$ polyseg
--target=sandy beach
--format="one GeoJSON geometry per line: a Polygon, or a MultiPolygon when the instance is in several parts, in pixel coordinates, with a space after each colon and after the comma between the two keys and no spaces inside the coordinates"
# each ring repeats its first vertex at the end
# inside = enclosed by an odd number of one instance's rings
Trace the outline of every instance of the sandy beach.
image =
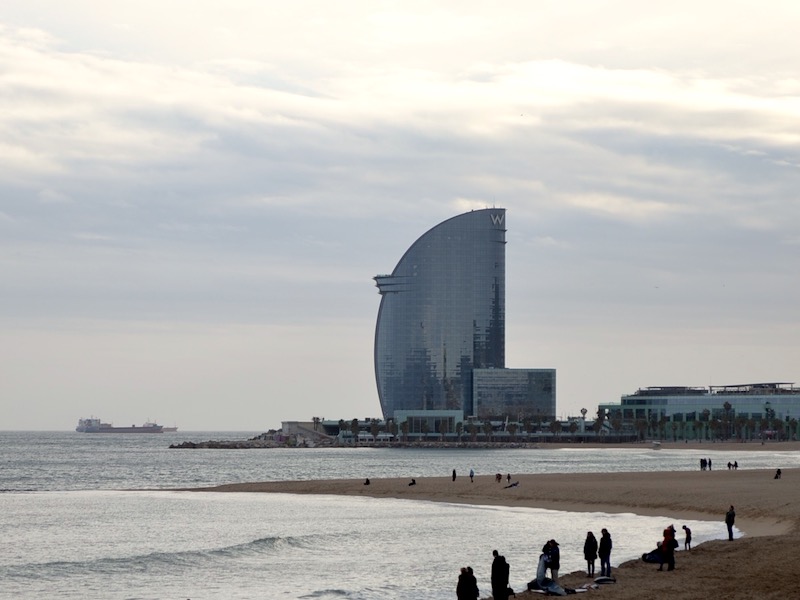
{"type": "MultiPolygon", "coordinates": [[[[417,486],[408,486],[409,479],[372,479],[369,486],[363,485],[363,480],[329,480],[252,483],[218,486],[204,491],[358,495],[473,504],[547,508],[568,511],[630,512],[652,516],[666,515],[674,519],[678,528],[682,519],[719,520],[721,532],[725,533],[724,516],[730,504],[735,506],[737,526],[746,536],[732,541],[713,541],[676,553],[676,570],[657,572],[657,566],[639,560],[627,562],[614,569],[617,584],[604,585],[587,593],[610,600],[626,600],[671,597],[684,599],[719,599],[786,598],[797,594],[797,538],[800,533],[800,469],[785,469],[780,480],[773,479],[773,470],[746,470],[730,471],[720,464],[714,471],[639,473],[512,475],[512,481],[519,481],[519,486],[510,488],[496,482],[494,476],[476,476],[473,484],[462,474],[453,482],[450,477],[417,478],[417,486]]],[[[590,581],[583,572],[559,575],[559,583],[566,587],[578,587],[590,581]]],[[[518,598],[537,597],[541,595],[517,590],[518,598]]],[[[454,565],[453,587],[458,571],[459,565],[454,565]]]]}

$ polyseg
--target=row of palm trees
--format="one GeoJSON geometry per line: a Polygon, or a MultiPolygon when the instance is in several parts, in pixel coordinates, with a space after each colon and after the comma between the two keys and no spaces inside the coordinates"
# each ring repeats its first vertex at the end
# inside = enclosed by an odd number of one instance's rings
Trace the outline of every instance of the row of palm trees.
{"type": "MultiPolygon", "coordinates": [[[[581,429],[579,421],[572,419],[565,425],[561,420],[553,419],[548,422],[541,420],[526,419],[521,422],[509,422],[499,426],[489,420],[479,422],[472,420],[465,422],[456,422],[452,433],[450,429],[450,421],[441,420],[437,431],[432,433],[430,423],[423,419],[420,423],[420,431],[413,434],[424,439],[445,441],[454,433],[459,442],[463,441],[465,433],[473,443],[481,433],[484,441],[510,441],[517,441],[518,435],[524,432],[526,438],[538,433],[549,433],[557,438],[566,431],[573,437],[581,429]],[[431,433],[438,434],[431,437],[431,433]]],[[[398,424],[392,419],[384,422],[372,418],[365,426],[374,443],[381,434],[388,434],[393,440],[399,437],[404,441],[408,441],[410,430],[409,420],[398,424]]],[[[364,428],[357,418],[348,423],[342,418],[339,422],[339,432],[346,432],[357,444],[364,428]]],[[[597,418],[588,429],[595,435],[605,432],[604,419],[597,418]]],[[[621,423],[612,422],[611,426],[621,436],[621,423]]]]}

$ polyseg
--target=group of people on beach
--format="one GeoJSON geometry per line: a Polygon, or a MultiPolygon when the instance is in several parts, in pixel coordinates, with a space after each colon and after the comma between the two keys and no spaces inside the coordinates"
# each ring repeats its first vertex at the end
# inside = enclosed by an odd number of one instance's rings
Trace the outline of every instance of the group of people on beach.
{"type": "MultiPolygon", "coordinates": [[[[587,562],[587,576],[595,577],[595,563],[599,557],[601,565],[601,577],[611,577],[610,556],[613,545],[611,536],[607,529],[602,528],[599,543],[591,530],[587,535],[583,548],[584,556],[587,562]]],[[[510,566],[503,555],[495,549],[493,553],[493,560],[491,570],[492,599],[497,600],[507,600],[510,595],[514,594],[513,589],[509,587],[510,566]]],[[[475,600],[480,594],[472,566],[462,567],[457,583],[456,592],[458,600],[475,600]]],[[[560,566],[560,551],[559,544],[555,539],[550,539],[544,544],[540,558],[544,562],[545,573],[549,572],[551,582],[557,583],[560,566]]]]}

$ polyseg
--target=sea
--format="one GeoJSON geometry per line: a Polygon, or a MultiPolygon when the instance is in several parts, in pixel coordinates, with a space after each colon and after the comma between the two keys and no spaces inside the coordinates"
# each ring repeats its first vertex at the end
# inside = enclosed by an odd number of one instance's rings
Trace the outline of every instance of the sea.
{"type": "Polygon", "coordinates": [[[478,474],[520,474],[698,470],[700,457],[711,458],[715,470],[737,460],[740,469],[800,468],[800,453],[779,451],[739,452],[708,450],[657,450],[645,445],[630,448],[432,449],[415,448],[169,449],[170,443],[247,439],[260,432],[182,432],[158,434],[100,434],[0,431],[0,599],[274,599],[453,599],[460,567],[473,566],[483,598],[489,595],[492,549],[498,549],[511,565],[511,586],[519,591],[533,578],[541,547],[550,538],[560,542],[562,574],[586,567],[581,552],[586,532],[607,528],[613,537],[612,567],[652,550],[666,525],[691,526],[695,544],[727,536],[722,517],[716,521],[681,521],[672,516],[644,517],[631,514],[579,513],[511,507],[481,506],[389,499],[311,495],[192,492],[172,490],[230,483],[310,479],[450,476],[454,468],[462,478],[472,469],[478,474]]]}

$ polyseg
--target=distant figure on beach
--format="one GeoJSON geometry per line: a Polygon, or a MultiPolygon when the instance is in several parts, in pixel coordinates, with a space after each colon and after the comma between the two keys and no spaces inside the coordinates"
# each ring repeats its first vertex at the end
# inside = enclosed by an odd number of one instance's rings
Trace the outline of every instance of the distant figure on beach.
{"type": "Polygon", "coordinates": [[[725,516],[725,521],[728,531],[729,541],[733,541],[733,527],[735,520],[735,514],[734,507],[735,506],[731,505],[725,516]]]}
{"type": "Polygon", "coordinates": [[[778,468],[775,474],[774,479],[781,479],[782,473],[780,468],[778,468]]]}
{"type": "Polygon", "coordinates": [[[559,544],[553,538],[545,544],[547,559],[547,565],[551,573],[551,579],[557,583],[560,566],[560,555],[559,544]]]}
{"type": "Polygon", "coordinates": [[[706,460],[705,458],[701,458],[700,460],[699,458],[700,466],[701,470],[704,471],[706,470],[706,460]]]}
{"type": "Polygon", "coordinates": [[[512,488],[514,487],[518,487],[519,485],[519,481],[514,482],[506,486],[504,486],[504,489],[512,488]]]}
{"type": "Polygon", "coordinates": [[[507,483],[510,483],[511,481],[511,477],[509,472],[506,477],[507,483]]]}
{"type": "Polygon", "coordinates": [[[416,485],[416,481],[413,477],[407,486],[412,486],[416,485]]]}
{"type": "Polygon", "coordinates": [[[502,476],[500,473],[496,473],[495,478],[496,483],[500,483],[502,480],[502,476]]]}
{"type": "Polygon", "coordinates": [[[469,472],[469,475],[471,483],[474,483],[474,470],[471,468],[469,472]]]}
{"type": "Polygon", "coordinates": [[[601,537],[598,549],[598,554],[601,564],[601,576],[610,577],[611,575],[610,562],[610,556],[613,545],[611,535],[604,527],[601,531],[601,537]]]}
{"type": "Polygon", "coordinates": [[[598,543],[592,531],[588,531],[583,550],[585,559],[587,562],[587,577],[594,577],[595,571],[595,562],[597,558],[598,547],[598,543]]]}
{"type": "Polygon", "coordinates": [[[732,464],[729,460],[727,464],[727,469],[730,470],[732,470],[733,465],[732,464]]]}
{"type": "Polygon", "coordinates": [[[668,567],[667,571],[671,571],[675,569],[674,551],[678,544],[675,538],[675,530],[672,524],[663,530],[663,539],[661,545],[661,561],[658,570],[662,572],[664,563],[666,562],[668,567]]]}
{"type": "Polygon", "coordinates": [[[508,596],[507,592],[508,588],[510,568],[506,560],[497,550],[493,550],[494,557],[491,570],[491,576],[492,596],[494,600],[507,600],[508,596]]]}
{"type": "Polygon", "coordinates": [[[734,462],[733,466],[734,470],[738,470],[738,461],[734,461],[734,462]]]}
{"type": "Polygon", "coordinates": [[[691,550],[692,533],[690,528],[683,524],[682,528],[685,533],[685,537],[684,546],[685,550],[691,550]]]}
{"type": "Polygon", "coordinates": [[[708,470],[711,471],[712,469],[712,462],[710,458],[707,459],[708,470]]]}
{"type": "Polygon", "coordinates": [[[456,469],[453,469],[452,474],[452,481],[454,482],[456,479],[456,469]]]}
{"type": "Polygon", "coordinates": [[[370,479],[368,478],[367,477],[363,485],[370,485],[370,479]]]}

